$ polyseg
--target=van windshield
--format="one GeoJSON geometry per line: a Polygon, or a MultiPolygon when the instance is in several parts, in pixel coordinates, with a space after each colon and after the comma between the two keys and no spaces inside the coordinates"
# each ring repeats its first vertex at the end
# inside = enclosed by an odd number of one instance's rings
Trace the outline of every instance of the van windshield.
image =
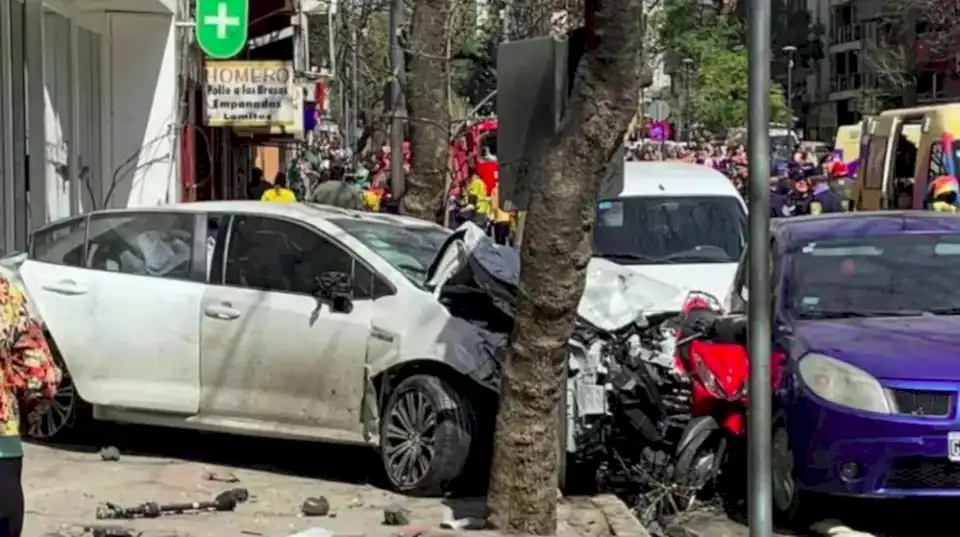
{"type": "Polygon", "coordinates": [[[736,198],[727,196],[687,196],[681,197],[630,197],[599,202],[594,240],[594,255],[623,264],[649,265],[654,264],[693,264],[734,263],[738,261],[745,243],[746,217],[741,205],[736,198]]]}

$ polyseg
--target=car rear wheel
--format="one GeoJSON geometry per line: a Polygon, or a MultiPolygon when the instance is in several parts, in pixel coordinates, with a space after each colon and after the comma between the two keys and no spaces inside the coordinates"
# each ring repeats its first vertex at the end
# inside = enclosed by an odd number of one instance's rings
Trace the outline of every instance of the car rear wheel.
{"type": "Polygon", "coordinates": [[[474,427],[472,413],[468,401],[443,379],[429,375],[413,375],[401,381],[389,396],[381,417],[381,455],[387,477],[393,488],[400,492],[423,496],[441,496],[465,468],[471,445],[471,438],[474,427]]]}
{"type": "Polygon", "coordinates": [[[78,425],[85,421],[89,413],[89,407],[80,397],[69,373],[60,360],[56,360],[63,373],[63,377],[55,395],[49,400],[39,402],[37,406],[28,410],[21,416],[23,434],[30,438],[41,441],[61,441],[71,439],[78,431],[78,425]]]}

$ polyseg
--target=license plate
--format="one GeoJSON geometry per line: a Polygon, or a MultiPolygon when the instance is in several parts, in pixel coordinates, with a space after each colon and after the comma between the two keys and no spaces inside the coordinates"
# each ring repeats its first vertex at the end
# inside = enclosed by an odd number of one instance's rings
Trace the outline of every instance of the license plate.
{"type": "Polygon", "coordinates": [[[948,455],[948,460],[956,462],[960,462],[960,432],[949,432],[947,441],[948,455]]]}

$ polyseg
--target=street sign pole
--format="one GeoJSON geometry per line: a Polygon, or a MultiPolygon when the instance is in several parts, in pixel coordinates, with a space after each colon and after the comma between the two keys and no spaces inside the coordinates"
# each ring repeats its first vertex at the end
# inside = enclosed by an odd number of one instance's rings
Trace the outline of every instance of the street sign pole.
{"type": "Polygon", "coordinates": [[[748,0],[748,110],[749,208],[748,308],[749,336],[748,346],[750,362],[749,376],[750,409],[748,416],[749,443],[748,448],[748,521],[750,537],[772,537],[772,397],[770,365],[772,321],[771,314],[772,294],[770,284],[770,194],[768,185],[771,159],[769,132],[771,61],[771,0],[748,0]]]}
{"type": "Polygon", "coordinates": [[[195,36],[198,45],[208,57],[216,59],[228,59],[234,57],[245,47],[248,35],[249,15],[249,9],[248,0],[197,0],[195,14],[195,36]]]}

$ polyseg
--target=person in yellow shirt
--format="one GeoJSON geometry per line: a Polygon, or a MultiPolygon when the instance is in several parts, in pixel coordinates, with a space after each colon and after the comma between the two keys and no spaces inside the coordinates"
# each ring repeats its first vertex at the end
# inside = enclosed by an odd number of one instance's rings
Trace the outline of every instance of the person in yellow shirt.
{"type": "Polygon", "coordinates": [[[466,220],[470,220],[486,230],[489,225],[492,212],[492,207],[490,198],[487,194],[486,185],[479,175],[472,173],[463,194],[461,215],[466,220]]]}
{"type": "Polygon", "coordinates": [[[512,242],[511,238],[513,226],[513,213],[505,208],[499,197],[499,185],[497,184],[493,190],[491,198],[491,203],[493,207],[493,236],[496,244],[507,245],[512,242]]]}
{"type": "Polygon", "coordinates": [[[296,202],[296,196],[293,191],[287,188],[286,179],[285,175],[281,172],[278,172],[273,183],[272,187],[266,190],[261,197],[261,201],[276,202],[296,202]]]}

